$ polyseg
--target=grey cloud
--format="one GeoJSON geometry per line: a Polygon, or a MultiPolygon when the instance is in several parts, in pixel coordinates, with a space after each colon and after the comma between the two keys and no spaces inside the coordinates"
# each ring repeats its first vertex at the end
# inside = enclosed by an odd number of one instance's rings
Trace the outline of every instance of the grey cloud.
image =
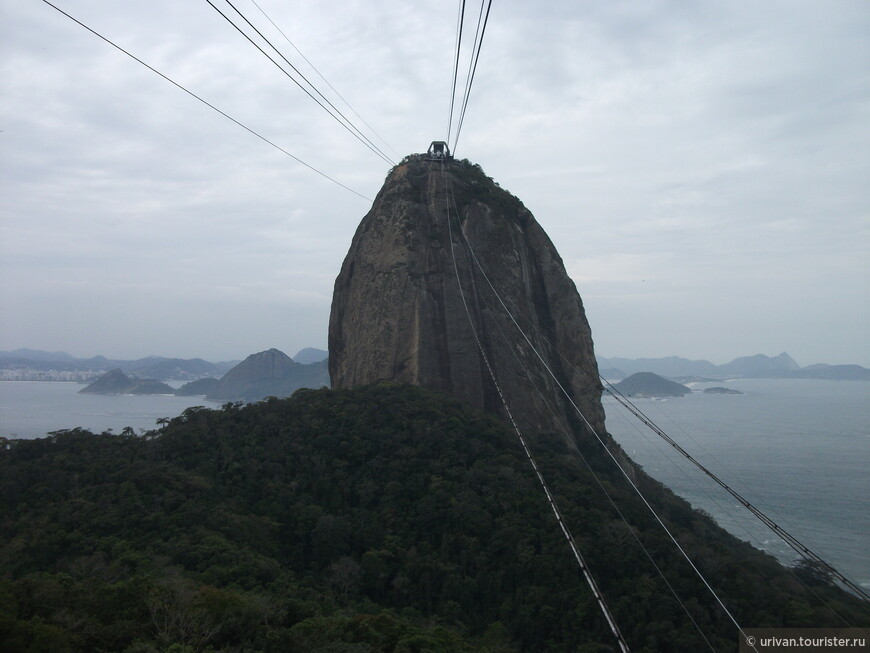
{"type": "MultiPolygon", "coordinates": [[[[494,6],[459,150],[522,199],[553,237],[584,295],[599,351],[604,355],[649,356],[674,354],[715,359],[786,349],[802,362],[870,362],[866,336],[868,171],[870,139],[866,125],[869,15],[863,2],[730,4],[710,2],[557,2],[544,5],[513,0],[494,6]]],[[[42,4],[2,0],[0,126],[0,300],[17,308],[0,316],[0,344],[130,357],[151,354],[236,358],[273,346],[292,352],[303,346],[324,346],[332,281],[367,203],[313,174],[112,49],[42,4]]],[[[137,2],[114,5],[86,0],[68,10],[290,152],[372,198],[389,169],[326,116],[203,3],[137,2]]],[[[260,3],[357,109],[401,154],[421,150],[446,132],[456,6],[340,1],[289,5],[268,1],[260,3]]],[[[239,5],[281,45],[285,44],[251,5],[239,5]]]]}

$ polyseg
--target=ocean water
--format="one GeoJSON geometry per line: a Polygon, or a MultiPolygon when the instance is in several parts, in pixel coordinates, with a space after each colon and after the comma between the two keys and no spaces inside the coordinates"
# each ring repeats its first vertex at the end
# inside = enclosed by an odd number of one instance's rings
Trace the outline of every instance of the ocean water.
{"type": "MultiPolygon", "coordinates": [[[[697,392],[687,397],[665,400],[636,399],[635,404],[653,421],[718,476],[852,580],[870,589],[870,382],[766,379],[695,385],[695,389],[722,384],[745,393],[740,395],[714,395],[697,392]]],[[[200,397],[109,395],[78,394],[80,383],[0,382],[0,436],[26,438],[44,437],[49,431],[80,426],[97,432],[109,429],[119,432],[127,425],[138,431],[155,428],[157,418],[175,416],[194,404],[217,407],[200,397]]],[[[644,469],[695,506],[711,514],[722,527],[789,564],[795,558],[791,550],[726,493],[609,397],[604,398],[608,430],[644,469]]]]}
{"type": "MultiPolygon", "coordinates": [[[[693,385],[694,391],[716,385],[739,390],[743,395],[722,395],[697,392],[685,397],[664,400],[634,399],[633,403],[658,426],[721,479],[854,582],[870,589],[870,382],[797,379],[754,379],[693,385]]],[[[727,493],[610,397],[604,398],[608,429],[628,454],[648,472],[695,506],[711,514],[722,527],[789,564],[797,557],[781,539],[763,525],[727,493]]]]}
{"type": "Polygon", "coordinates": [[[78,427],[86,428],[96,432],[112,429],[117,433],[128,425],[138,432],[156,428],[156,420],[163,417],[174,417],[190,406],[200,405],[219,406],[205,401],[202,396],[180,397],[172,395],[113,395],[77,394],[86,384],[66,382],[35,382],[1,381],[0,386],[0,436],[15,438],[32,438],[43,437],[50,431],[78,427]]]}

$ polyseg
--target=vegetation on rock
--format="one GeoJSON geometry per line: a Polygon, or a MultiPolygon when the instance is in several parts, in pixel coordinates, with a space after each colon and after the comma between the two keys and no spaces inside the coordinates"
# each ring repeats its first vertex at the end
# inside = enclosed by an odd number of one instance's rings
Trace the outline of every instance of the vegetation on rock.
{"type": "MultiPolygon", "coordinates": [[[[412,386],[381,384],[350,390],[300,390],[291,399],[225,405],[220,411],[194,407],[143,437],[95,434],[75,428],[38,440],[0,440],[0,647],[5,651],[125,651],[129,653],[235,651],[396,653],[466,651],[614,651],[610,634],[568,548],[515,436],[496,420],[474,412],[452,399],[412,386]]],[[[621,521],[580,459],[556,436],[540,435],[533,443],[534,454],[633,651],[693,651],[708,648],[633,538],[642,540],[716,650],[736,650],[737,632],[640,503],[594,450],[582,450],[588,462],[632,526],[621,521]]],[[[834,609],[857,625],[868,623],[857,602],[816,575],[804,574],[814,596],[771,558],[740,542],[645,476],[641,487],[744,626],[839,626],[834,609]]]]}

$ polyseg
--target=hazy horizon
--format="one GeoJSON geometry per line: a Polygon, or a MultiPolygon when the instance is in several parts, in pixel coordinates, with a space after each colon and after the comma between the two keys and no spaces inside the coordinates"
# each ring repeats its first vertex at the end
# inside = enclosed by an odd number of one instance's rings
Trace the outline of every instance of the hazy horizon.
{"type": "MultiPolygon", "coordinates": [[[[173,355],[157,352],[140,355],[111,355],[98,351],[92,354],[82,355],[62,349],[46,349],[31,347],[0,347],[0,351],[13,352],[22,349],[26,349],[52,353],[62,353],[67,354],[77,359],[87,359],[99,356],[112,360],[138,360],[150,357],[175,358],[186,360],[199,358],[212,363],[240,361],[251,355],[274,348],[279,350],[291,357],[295,356],[301,351],[309,348],[327,351],[327,346],[304,345],[296,348],[269,347],[235,356],[212,358],[202,356],[180,355],[173,355]]],[[[633,359],[657,359],[671,357],[676,357],[695,361],[704,360],[717,365],[723,365],[738,358],[752,356],[760,354],[773,357],[786,353],[790,356],[802,367],[817,364],[844,365],[856,364],[868,367],[857,361],[818,361],[806,362],[784,350],[775,353],[767,352],[761,352],[741,353],[724,360],[719,360],[703,356],[686,356],[679,354],[666,354],[659,356],[627,356],[619,353],[611,354],[602,354],[596,351],[596,357],[600,359],[612,359],[616,358],[633,359]]]]}
{"type": "MultiPolygon", "coordinates": [[[[456,155],[473,161],[527,206],[553,241],[584,302],[598,352],[605,357],[679,357],[725,362],[744,355],[788,353],[802,365],[855,363],[870,367],[870,131],[867,126],[870,13],[865,2],[845,0],[834,3],[776,0],[760,4],[583,1],[536,4],[505,0],[493,6],[456,155]]],[[[19,347],[130,359],[150,355],[232,361],[274,346],[290,354],[306,346],[325,347],[333,284],[356,228],[372,204],[338,187],[246,132],[42,3],[0,0],[0,148],[0,342],[19,347]]],[[[391,166],[360,145],[205,3],[110,3],[82,0],[65,8],[78,19],[312,166],[373,199],[391,166]]],[[[387,143],[384,150],[395,160],[446,137],[458,3],[328,1],[297,5],[264,0],[258,3],[387,143]]],[[[335,104],[354,117],[251,2],[238,6],[335,104]]],[[[460,65],[460,93],[468,60],[460,65]]]]}

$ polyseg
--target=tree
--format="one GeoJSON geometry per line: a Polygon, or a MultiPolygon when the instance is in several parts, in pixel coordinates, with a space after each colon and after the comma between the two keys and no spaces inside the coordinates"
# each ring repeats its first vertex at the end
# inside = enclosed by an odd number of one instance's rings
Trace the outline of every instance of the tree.
{"type": "Polygon", "coordinates": [[[328,578],[330,582],[340,593],[342,597],[342,601],[346,603],[350,594],[354,593],[359,584],[361,573],[360,565],[351,557],[345,556],[330,565],[328,578]]]}
{"type": "Polygon", "coordinates": [[[826,585],[833,583],[833,575],[829,566],[815,560],[803,559],[795,564],[794,569],[795,575],[808,585],[826,585]]]}
{"type": "Polygon", "coordinates": [[[217,634],[221,627],[200,604],[200,593],[192,582],[176,577],[169,577],[160,582],[153,589],[146,601],[159,642],[164,646],[179,643],[199,648],[203,646],[217,634]]]}

